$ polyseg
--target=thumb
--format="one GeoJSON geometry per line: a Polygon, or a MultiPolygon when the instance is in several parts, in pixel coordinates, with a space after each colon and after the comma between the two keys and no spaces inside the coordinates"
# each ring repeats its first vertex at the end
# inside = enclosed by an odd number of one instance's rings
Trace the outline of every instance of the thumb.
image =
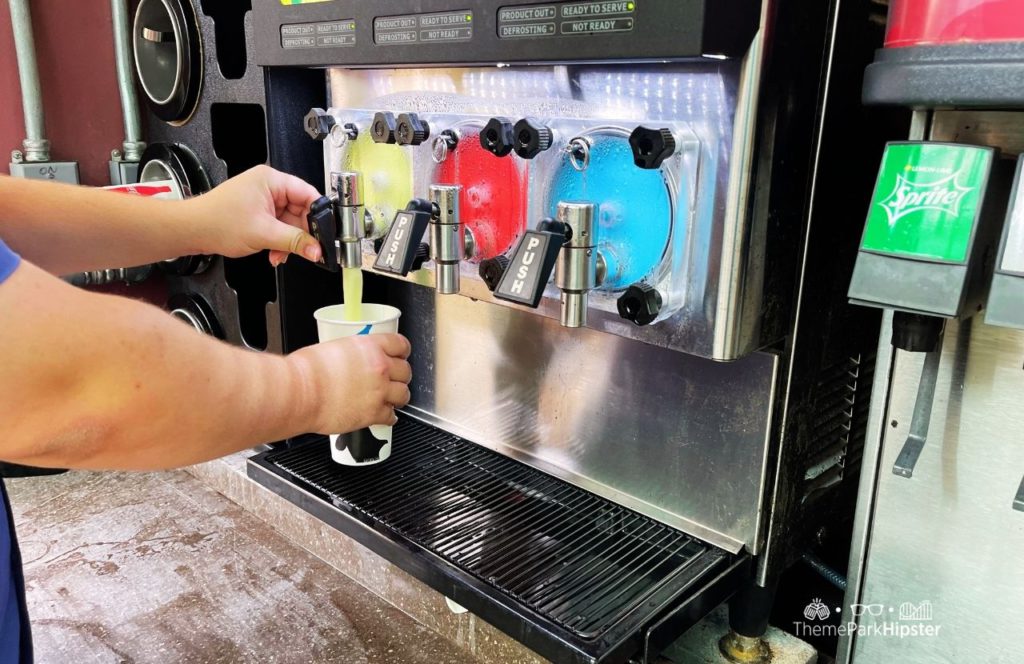
{"type": "Polygon", "coordinates": [[[271,225],[268,230],[267,248],[288,253],[298,254],[311,261],[318,261],[321,257],[321,250],[319,244],[313,236],[301,229],[282,222],[275,218],[271,218],[271,225]]]}

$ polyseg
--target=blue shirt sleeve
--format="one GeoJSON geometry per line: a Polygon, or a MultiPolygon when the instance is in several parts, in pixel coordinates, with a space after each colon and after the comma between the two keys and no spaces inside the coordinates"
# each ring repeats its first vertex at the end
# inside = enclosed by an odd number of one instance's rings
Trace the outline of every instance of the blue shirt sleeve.
{"type": "Polygon", "coordinates": [[[0,239],[0,284],[14,272],[20,262],[20,257],[12,251],[0,239]]]}

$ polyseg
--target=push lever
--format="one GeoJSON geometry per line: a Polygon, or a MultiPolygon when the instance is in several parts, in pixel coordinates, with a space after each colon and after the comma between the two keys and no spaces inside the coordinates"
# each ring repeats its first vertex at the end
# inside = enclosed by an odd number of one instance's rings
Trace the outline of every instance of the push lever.
{"type": "Polygon", "coordinates": [[[389,230],[383,241],[373,268],[378,271],[402,276],[406,276],[414,267],[418,259],[421,264],[426,254],[426,245],[421,242],[436,209],[431,202],[421,199],[413,199],[407,205],[406,209],[397,212],[389,230]]]}
{"type": "Polygon", "coordinates": [[[926,444],[936,389],[941,356],[941,348],[930,352],[926,353],[908,436],[893,466],[893,473],[906,478],[911,478],[918,460],[926,444]]]}
{"type": "Polygon", "coordinates": [[[319,266],[336,273],[340,268],[360,268],[362,259],[361,244],[367,233],[367,222],[363,205],[359,174],[354,172],[332,173],[332,197],[319,197],[311,206],[307,219],[310,231],[320,245],[323,258],[319,266]]]}
{"type": "Polygon", "coordinates": [[[892,346],[910,352],[924,352],[925,356],[916,399],[911,421],[909,434],[895,461],[892,472],[900,477],[911,478],[919,458],[926,446],[941,361],[944,320],[935,317],[896,311],[893,316],[892,346]]]}
{"type": "Polygon", "coordinates": [[[539,305],[544,290],[550,278],[562,247],[567,242],[567,230],[565,224],[551,219],[546,219],[540,223],[537,230],[527,231],[516,246],[510,258],[498,257],[481,262],[480,271],[482,276],[497,298],[535,308],[539,305]]]}
{"type": "Polygon", "coordinates": [[[321,196],[311,206],[307,219],[308,226],[311,233],[320,245],[322,257],[317,264],[328,271],[335,272],[340,271],[339,257],[339,249],[337,243],[337,223],[335,218],[333,201],[326,196],[321,196]]]}

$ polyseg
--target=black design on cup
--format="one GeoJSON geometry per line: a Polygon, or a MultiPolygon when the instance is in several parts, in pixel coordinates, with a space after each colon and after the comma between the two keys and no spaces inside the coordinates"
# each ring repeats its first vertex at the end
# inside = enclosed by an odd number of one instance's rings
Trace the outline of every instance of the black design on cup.
{"type": "Polygon", "coordinates": [[[339,435],[334,445],[339,452],[347,450],[357,464],[374,462],[380,460],[381,451],[388,442],[375,438],[368,427],[352,432],[339,435]]]}

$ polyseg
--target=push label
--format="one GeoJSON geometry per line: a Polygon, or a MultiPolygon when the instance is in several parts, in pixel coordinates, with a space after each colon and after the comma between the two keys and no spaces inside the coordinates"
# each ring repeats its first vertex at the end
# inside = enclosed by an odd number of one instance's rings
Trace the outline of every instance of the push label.
{"type": "Polygon", "coordinates": [[[421,241],[428,225],[430,217],[428,212],[413,210],[402,210],[397,213],[374,264],[374,270],[404,276],[410,271],[416,256],[413,247],[421,241]]]}
{"type": "Polygon", "coordinates": [[[534,308],[538,306],[565,238],[546,231],[527,231],[512,255],[510,263],[494,293],[498,298],[526,305],[534,308]]]}

